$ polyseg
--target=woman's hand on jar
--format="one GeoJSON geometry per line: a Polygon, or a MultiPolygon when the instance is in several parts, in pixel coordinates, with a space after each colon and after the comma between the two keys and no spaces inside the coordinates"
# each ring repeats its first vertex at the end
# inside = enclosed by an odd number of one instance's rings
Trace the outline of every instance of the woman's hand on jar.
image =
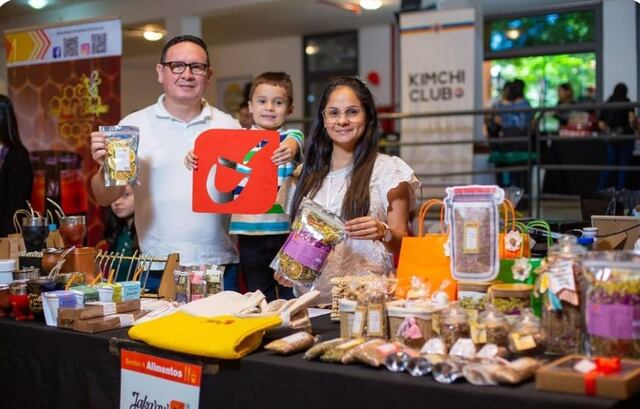
{"type": "Polygon", "coordinates": [[[345,229],[348,236],[360,240],[380,240],[384,237],[385,231],[385,225],[377,219],[369,216],[363,216],[365,217],[360,217],[350,220],[345,223],[345,229]]]}

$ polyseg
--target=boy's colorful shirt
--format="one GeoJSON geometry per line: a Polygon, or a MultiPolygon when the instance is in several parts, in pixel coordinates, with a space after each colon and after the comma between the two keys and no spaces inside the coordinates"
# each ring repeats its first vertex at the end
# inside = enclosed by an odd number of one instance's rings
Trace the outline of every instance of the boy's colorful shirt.
{"type": "MultiPolygon", "coordinates": [[[[231,218],[230,227],[230,234],[260,235],[277,234],[286,234],[290,232],[290,215],[286,213],[281,204],[276,203],[266,214],[233,214],[231,218]]],[[[296,162],[290,162],[278,166],[278,191],[284,186],[286,180],[292,176],[296,166],[296,162]]],[[[299,130],[291,129],[293,130],[280,130],[280,140],[281,142],[288,138],[294,138],[300,147],[299,152],[302,152],[304,137],[303,133],[299,130]]],[[[244,157],[244,163],[248,162],[251,158],[263,145],[259,144],[244,157]]],[[[243,180],[240,184],[234,191],[234,198],[238,196],[242,191],[246,182],[243,180]]],[[[241,173],[245,170],[247,174],[250,169],[238,164],[236,170],[241,173]]]]}

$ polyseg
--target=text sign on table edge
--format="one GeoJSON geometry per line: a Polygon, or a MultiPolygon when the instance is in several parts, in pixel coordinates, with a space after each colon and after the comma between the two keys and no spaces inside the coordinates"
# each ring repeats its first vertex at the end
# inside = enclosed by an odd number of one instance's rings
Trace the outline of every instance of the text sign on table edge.
{"type": "Polygon", "coordinates": [[[151,407],[161,409],[198,409],[202,371],[201,366],[122,349],[121,354],[121,376],[120,409],[134,409],[151,407]]]}
{"type": "Polygon", "coordinates": [[[229,130],[217,129],[205,131],[197,137],[194,146],[194,152],[198,157],[198,169],[193,171],[193,185],[192,208],[194,212],[208,213],[247,214],[259,214],[268,212],[275,202],[277,193],[277,168],[270,159],[280,142],[279,132],[258,130],[229,130]],[[212,198],[217,194],[229,196],[242,181],[243,187],[238,197],[224,202],[212,198]],[[255,150],[260,143],[260,148],[255,150]]]}

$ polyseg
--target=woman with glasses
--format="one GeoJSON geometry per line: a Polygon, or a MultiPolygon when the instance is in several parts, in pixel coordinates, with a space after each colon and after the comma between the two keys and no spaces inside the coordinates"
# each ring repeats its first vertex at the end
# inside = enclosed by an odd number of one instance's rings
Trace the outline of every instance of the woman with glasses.
{"type": "MultiPolygon", "coordinates": [[[[367,86],[358,77],[341,77],[331,82],[322,94],[313,130],[306,144],[303,167],[296,189],[291,213],[294,218],[304,197],[308,197],[346,220],[347,239],[330,254],[322,275],[314,282],[314,288],[322,292],[319,303],[331,302],[330,279],[339,276],[368,273],[387,274],[393,270],[393,254],[399,253],[402,237],[409,235],[409,213],[415,202],[415,193],[420,184],[411,168],[399,158],[378,153],[379,128],[373,96],[367,86]]],[[[285,285],[289,284],[282,277],[276,276],[277,280],[285,285]]]]}

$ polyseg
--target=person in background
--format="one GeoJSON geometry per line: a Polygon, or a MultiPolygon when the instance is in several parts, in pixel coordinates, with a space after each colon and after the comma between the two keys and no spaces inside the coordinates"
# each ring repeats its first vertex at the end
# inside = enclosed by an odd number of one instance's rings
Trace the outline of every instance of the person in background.
{"type": "MultiPolygon", "coordinates": [[[[331,303],[331,291],[330,280],[335,277],[364,272],[383,274],[393,271],[392,255],[399,253],[402,237],[409,235],[409,213],[415,202],[416,192],[420,184],[411,168],[399,158],[378,153],[379,127],[374,99],[367,85],[357,77],[339,77],[327,85],[320,99],[312,133],[306,144],[302,172],[296,187],[291,213],[293,219],[299,210],[303,199],[307,197],[346,220],[347,238],[330,253],[323,271],[314,284],[314,288],[321,292],[318,303],[331,303]]],[[[274,278],[286,285],[293,285],[277,272],[274,278]]]]}
{"type": "MultiPolygon", "coordinates": [[[[635,135],[634,131],[636,127],[636,116],[633,108],[625,108],[623,109],[604,109],[600,114],[598,121],[598,127],[600,131],[611,136],[620,135],[635,135]]],[[[635,140],[616,140],[615,139],[607,141],[607,152],[606,165],[630,166],[631,160],[635,144],[635,140]]],[[[606,103],[627,102],[631,102],[627,95],[628,91],[626,84],[622,83],[618,83],[614,88],[612,95],[607,99],[606,103]]],[[[613,171],[606,170],[601,173],[598,184],[598,190],[602,190],[611,185],[609,179],[613,171]]],[[[627,171],[622,170],[618,171],[614,187],[618,190],[623,189],[626,183],[627,171]]]]}
{"type": "MultiPolygon", "coordinates": [[[[558,102],[557,106],[565,106],[575,104],[573,89],[570,83],[562,83],[558,88],[558,102]]],[[[560,111],[554,113],[554,117],[559,121],[560,128],[561,127],[568,125],[571,111],[560,111]]]]}
{"type": "Polygon", "coordinates": [[[239,106],[238,111],[236,117],[242,127],[242,128],[249,129],[253,126],[253,117],[249,109],[249,101],[245,99],[239,106]]]}
{"type": "MultiPolygon", "coordinates": [[[[206,44],[201,38],[189,35],[182,35],[169,40],[163,48],[159,62],[155,67],[158,81],[163,87],[164,91],[155,104],[131,114],[121,120],[120,125],[138,126],[140,132],[137,156],[139,165],[138,177],[141,183],[132,187],[135,194],[135,223],[141,250],[146,255],[157,253],[156,257],[163,258],[174,252],[179,253],[180,263],[187,266],[211,264],[225,267],[225,289],[238,289],[238,253],[228,232],[229,215],[220,214],[194,213],[192,209],[192,175],[183,167],[182,160],[184,153],[192,149],[197,136],[208,129],[240,129],[238,122],[231,116],[209,105],[203,97],[212,75],[211,65],[206,44]]],[[[122,196],[125,190],[125,186],[105,187],[102,172],[98,171],[91,179],[92,190],[98,203],[106,207],[122,196]]],[[[106,155],[105,134],[94,131],[91,135],[91,151],[93,159],[103,168],[106,155]]],[[[151,291],[158,290],[164,264],[154,263],[147,287],[151,291]]],[[[216,192],[215,201],[222,203],[231,199],[233,194],[216,192]]]]}
{"type": "MultiPolygon", "coordinates": [[[[252,115],[254,126],[250,129],[279,131],[281,143],[272,156],[273,163],[278,166],[278,200],[266,214],[232,214],[229,233],[237,235],[240,259],[240,270],[244,277],[249,291],[261,290],[269,301],[279,298],[288,299],[294,297],[291,288],[279,285],[273,278],[273,270],[268,267],[286,240],[290,231],[290,216],[286,211],[286,200],[296,164],[294,160],[298,157],[304,142],[304,136],[301,131],[293,129],[286,130],[282,128],[287,117],[293,110],[293,86],[289,75],[283,72],[265,72],[254,79],[250,88],[248,107],[252,115]]],[[[197,168],[197,158],[191,151],[184,160],[188,169],[197,168]]],[[[258,145],[248,153],[245,161],[249,161],[251,156],[262,146],[258,145]]],[[[239,186],[233,191],[236,197],[241,194],[243,186],[239,186]]]]}
{"type": "MultiPolygon", "coordinates": [[[[134,194],[131,186],[126,186],[123,195],[109,206],[109,210],[105,225],[104,233],[109,252],[121,254],[126,257],[132,257],[135,251],[139,249],[137,235],[134,220],[134,194]]],[[[120,264],[115,281],[123,281],[127,279],[126,277],[130,262],[124,261],[120,264]]]]}
{"type": "Polygon", "coordinates": [[[30,160],[29,153],[22,143],[18,130],[18,126],[12,102],[6,95],[0,95],[0,237],[5,237],[9,234],[14,233],[13,216],[16,210],[28,208],[26,201],[30,200],[33,183],[33,172],[30,160]]]}
{"type": "MultiPolygon", "coordinates": [[[[532,112],[505,112],[498,115],[502,138],[529,137],[532,125],[532,112]]],[[[500,148],[501,152],[501,159],[498,166],[521,166],[527,164],[527,158],[529,154],[526,142],[515,142],[509,143],[501,144],[500,148]]],[[[524,109],[531,107],[529,103],[524,96],[525,84],[521,79],[515,79],[509,84],[506,96],[508,102],[500,102],[495,108],[501,110],[524,109]]],[[[498,175],[498,185],[505,187],[512,186],[527,188],[527,173],[522,171],[516,172],[503,172],[498,175]]]]}

